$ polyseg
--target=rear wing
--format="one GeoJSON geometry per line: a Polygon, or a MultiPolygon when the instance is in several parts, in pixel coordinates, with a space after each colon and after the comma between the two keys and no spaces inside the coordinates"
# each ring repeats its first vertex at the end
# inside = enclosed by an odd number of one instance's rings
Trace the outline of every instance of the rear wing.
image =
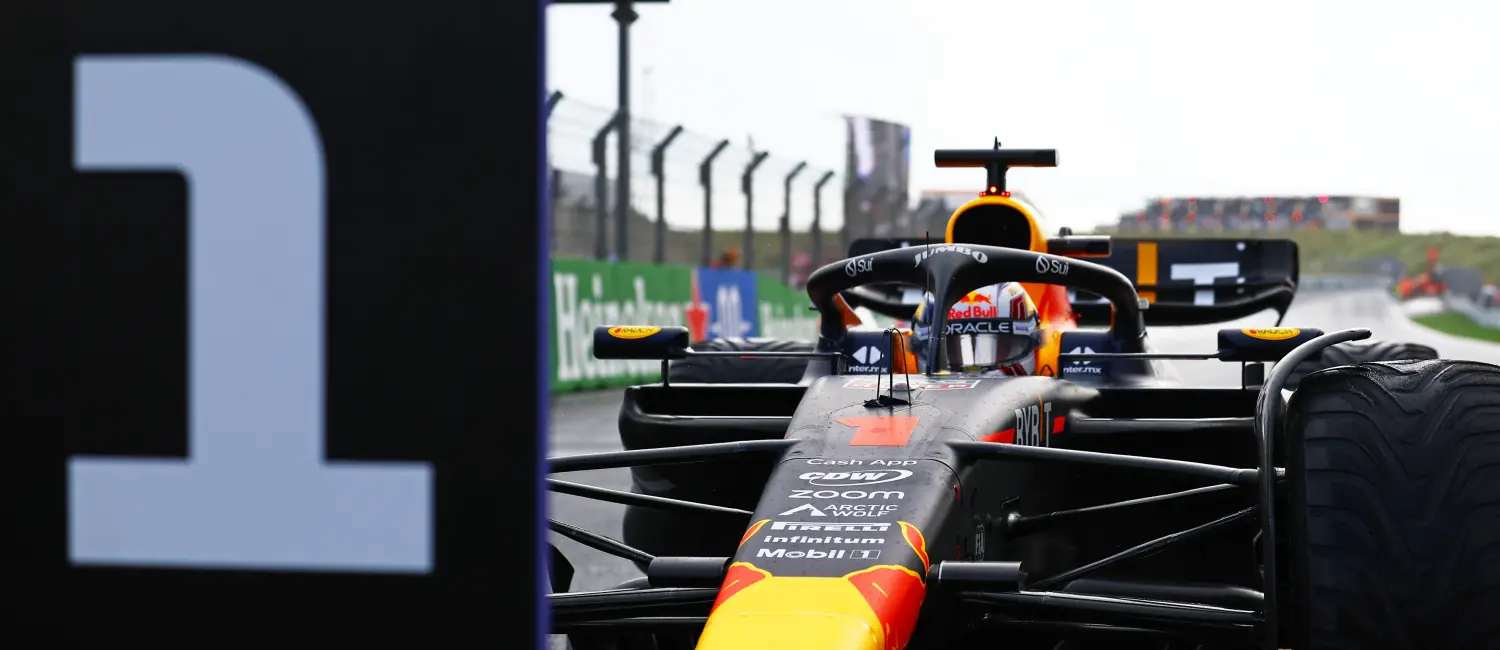
{"type": "MultiPolygon", "coordinates": [[[[1145,314],[1147,325],[1196,325],[1220,323],[1249,316],[1270,309],[1283,316],[1295,296],[1300,276],[1298,246],[1289,239],[1194,238],[1184,239],[1111,238],[1107,256],[1086,255],[1090,261],[1111,267],[1132,280],[1140,296],[1151,303],[1145,314]]],[[[1080,325],[1108,325],[1111,305],[1097,296],[1070,291],[1074,311],[1080,325]]]]}
{"type": "MultiPolygon", "coordinates": [[[[1143,314],[1147,325],[1173,326],[1215,324],[1250,316],[1269,309],[1283,316],[1294,298],[1300,277],[1299,252],[1296,242],[1286,239],[1245,239],[1223,238],[1157,239],[1065,235],[1048,239],[1049,253],[1080,258],[1111,267],[1132,280],[1138,293],[1151,304],[1143,314]]],[[[1069,290],[1074,312],[1081,326],[1107,326],[1110,321],[1110,303],[1095,295],[1069,290]]],[[[858,239],[850,243],[849,257],[927,243],[923,238],[858,239]]],[[[895,287],[873,287],[865,293],[879,293],[892,304],[908,302],[895,287]]]]}

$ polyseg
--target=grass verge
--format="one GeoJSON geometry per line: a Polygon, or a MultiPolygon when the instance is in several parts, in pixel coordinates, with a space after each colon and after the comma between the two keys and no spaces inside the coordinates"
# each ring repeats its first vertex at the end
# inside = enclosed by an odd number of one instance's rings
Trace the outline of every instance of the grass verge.
{"type": "Polygon", "coordinates": [[[1475,323],[1462,314],[1454,312],[1445,312],[1423,316],[1416,316],[1410,319],[1417,323],[1436,330],[1453,335],[1492,342],[1500,342],[1500,330],[1489,329],[1475,323]]]}

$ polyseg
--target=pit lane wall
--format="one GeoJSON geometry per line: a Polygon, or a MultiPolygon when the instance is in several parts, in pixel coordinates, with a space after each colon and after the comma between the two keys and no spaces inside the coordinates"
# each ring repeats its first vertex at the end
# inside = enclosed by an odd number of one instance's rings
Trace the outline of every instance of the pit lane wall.
{"type": "Polygon", "coordinates": [[[551,390],[568,391],[615,387],[659,380],[660,362],[601,360],[592,358],[592,331],[595,326],[610,324],[642,324],[687,326],[696,340],[743,337],[812,338],[816,331],[816,319],[806,293],[759,273],[741,270],[696,268],[685,266],[614,263],[568,258],[551,259],[549,294],[551,321],[548,335],[551,390]]]}

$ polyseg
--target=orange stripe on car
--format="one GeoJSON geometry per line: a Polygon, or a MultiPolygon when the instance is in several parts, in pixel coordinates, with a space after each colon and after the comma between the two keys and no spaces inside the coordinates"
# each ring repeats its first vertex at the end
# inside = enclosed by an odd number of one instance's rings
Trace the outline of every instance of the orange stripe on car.
{"type": "Polygon", "coordinates": [[[914,525],[903,521],[897,522],[902,530],[904,540],[915,550],[922,562],[925,571],[930,568],[930,562],[925,542],[925,539],[919,529],[914,525]]]}
{"type": "Polygon", "coordinates": [[[979,437],[979,441],[1014,444],[1016,430],[1012,428],[1002,431],[983,435],[979,437]]]}
{"type": "Polygon", "coordinates": [[[741,546],[760,530],[764,525],[770,521],[768,518],[764,520],[760,520],[752,524],[743,535],[738,545],[741,546]]]}
{"type": "MultiPolygon", "coordinates": [[[[1136,285],[1155,285],[1158,281],[1158,247],[1156,242],[1138,242],[1137,259],[1136,285]]],[[[1156,291],[1140,291],[1139,296],[1152,303],[1156,302],[1156,291]]]]}

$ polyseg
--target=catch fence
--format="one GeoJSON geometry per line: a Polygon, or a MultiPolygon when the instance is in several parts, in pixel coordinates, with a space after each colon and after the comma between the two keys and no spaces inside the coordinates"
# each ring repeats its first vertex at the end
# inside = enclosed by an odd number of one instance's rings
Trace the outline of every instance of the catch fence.
{"type": "Polygon", "coordinates": [[[844,181],[837,171],[751,147],[751,142],[705,134],[682,126],[635,118],[630,121],[629,201],[621,211],[615,110],[556,94],[549,98],[548,137],[553,257],[743,269],[765,272],[794,287],[813,269],[843,256],[849,236],[842,227],[844,181]]]}

